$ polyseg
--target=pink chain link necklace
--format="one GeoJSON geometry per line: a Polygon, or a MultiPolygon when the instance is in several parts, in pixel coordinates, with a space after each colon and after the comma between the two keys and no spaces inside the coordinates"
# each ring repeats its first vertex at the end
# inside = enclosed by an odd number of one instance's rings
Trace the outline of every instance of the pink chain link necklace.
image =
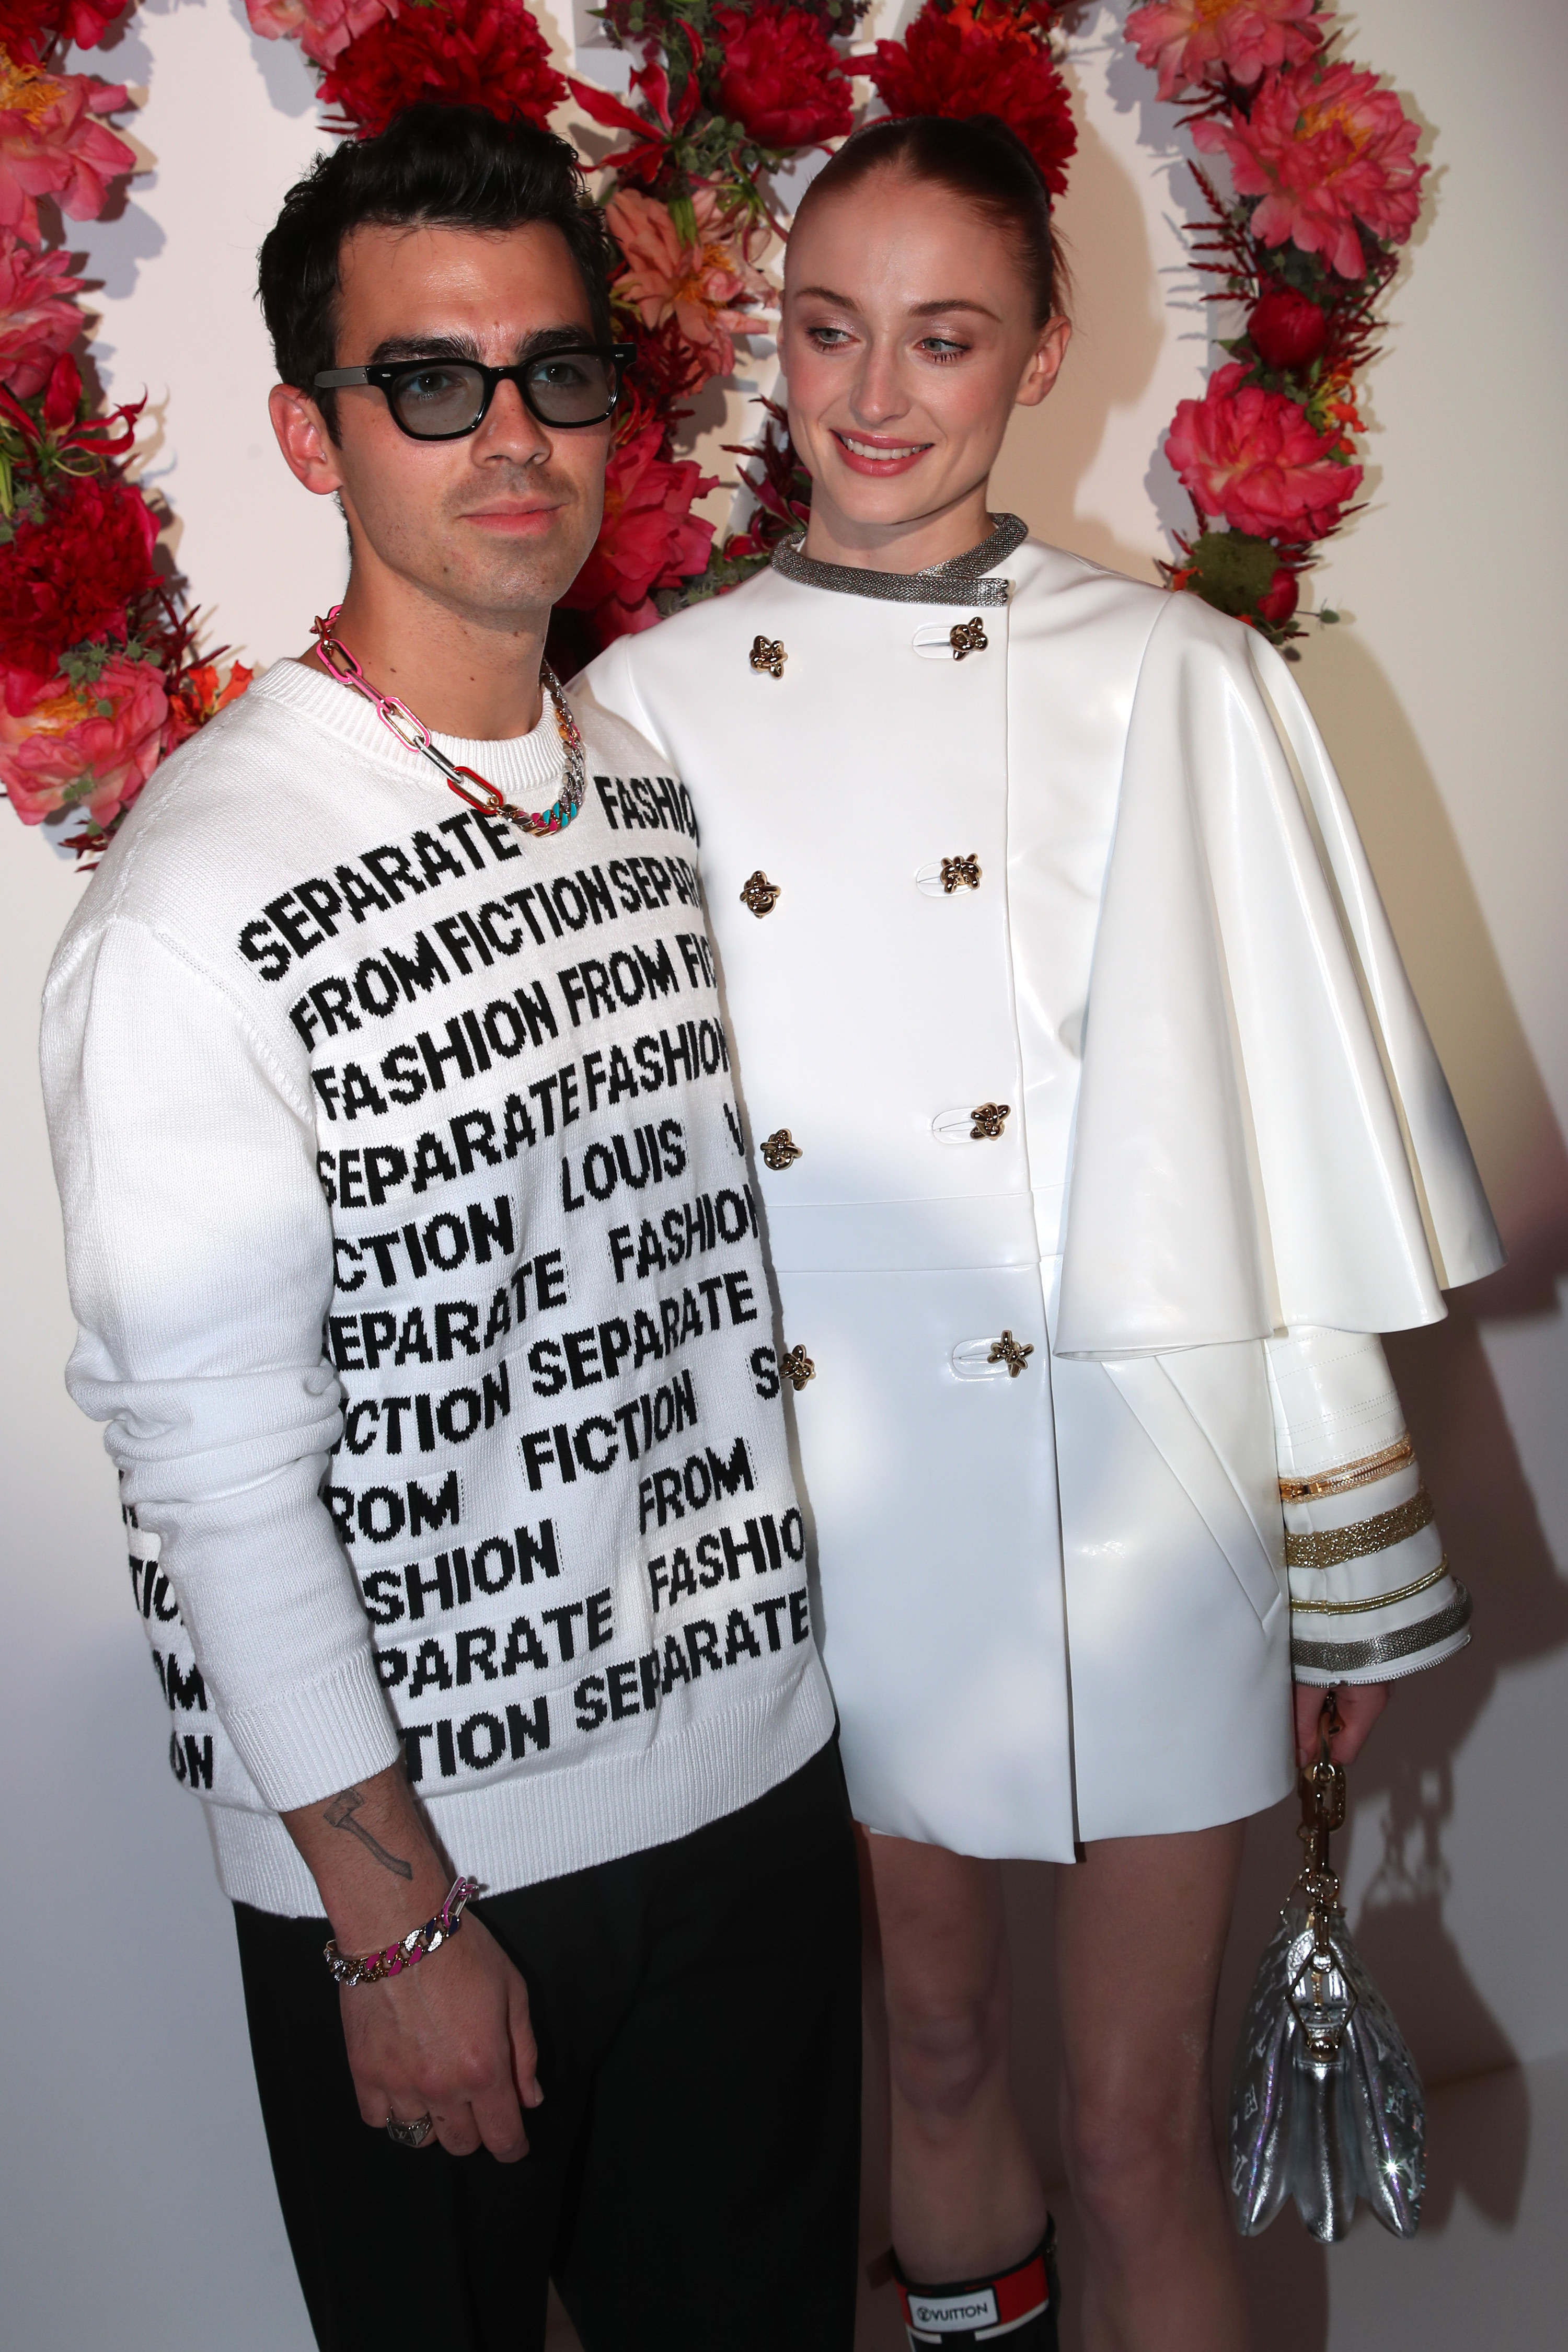
{"type": "Polygon", "coordinates": [[[529,812],[507,802],[498,788],[470,768],[451,762],[432,742],[430,731],[403,700],[379,694],[366,678],[357,660],[334,631],[341,604],[312,622],[322,662],[331,676],[370,701],[385,727],[404,747],[424,754],[445,777],[451,791],[471,807],[491,816],[508,820],[531,837],[544,836],[563,831],[579,813],[585,785],[585,761],[582,737],[563,691],[548,664],[541,664],[541,679],[552,703],[554,720],[565,751],[565,774],[560,797],[547,811],[529,812]],[[483,798],[477,798],[468,786],[477,786],[483,798]]]}

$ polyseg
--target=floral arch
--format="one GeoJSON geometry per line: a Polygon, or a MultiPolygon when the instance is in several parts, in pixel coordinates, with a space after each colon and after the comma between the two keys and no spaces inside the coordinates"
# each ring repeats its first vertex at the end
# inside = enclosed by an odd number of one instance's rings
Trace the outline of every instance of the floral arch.
{"type": "MultiPolygon", "coordinates": [[[[1055,195],[1064,191],[1077,136],[1062,72],[1072,0],[926,0],[900,41],[856,42],[869,0],[605,0],[606,34],[637,58],[626,100],[561,75],[524,0],[246,0],[257,34],[297,40],[317,70],[329,131],[371,134],[416,97],[443,97],[544,122],[570,99],[615,142],[594,173],[620,259],[612,299],[638,359],[611,453],[604,529],[562,619],[575,657],[685,602],[738,585],[805,517],[808,492],[776,408],[744,458],[751,514],[722,536],[692,509],[715,483],[676,444],[692,395],[735,369],[735,339],[763,327],[783,242],[772,189],[791,161],[847,136],[860,111],[1000,115],[1028,144],[1055,195]]],[[[1237,324],[1202,399],[1180,402],[1163,447],[1194,509],[1163,572],[1172,590],[1199,594],[1294,654],[1300,577],[1353,509],[1359,488],[1357,381],[1379,345],[1379,305],[1420,211],[1419,128],[1377,76],[1342,57],[1337,17],[1317,0],[1147,0],[1127,16],[1124,34],[1199,149],[1194,263],[1237,324]]],[[[165,512],[134,478],[135,404],[99,414],[77,362],[89,337],[65,224],[97,217],[136,159],[108,121],[132,105],[126,89],[68,66],[128,13],[126,0],[0,0],[0,782],[22,823],[59,827],[90,863],[160,760],[247,685],[250,672],[200,652],[187,584],[158,560],[165,512]]]]}

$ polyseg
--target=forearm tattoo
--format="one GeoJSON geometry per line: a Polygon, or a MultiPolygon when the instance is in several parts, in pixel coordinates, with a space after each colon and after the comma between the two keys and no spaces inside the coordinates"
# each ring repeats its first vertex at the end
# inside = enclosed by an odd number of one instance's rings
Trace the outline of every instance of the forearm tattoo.
{"type": "Polygon", "coordinates": [[[405,1880],[413,1879],[412,1862],[393,1855],[355,1816],[366,1801],[363,1792],[356,1786],[339,1792],[326,1808],[322,1817],[330,1827],[346,1832],[355,1837],[382,1867],[405,1880]]]}

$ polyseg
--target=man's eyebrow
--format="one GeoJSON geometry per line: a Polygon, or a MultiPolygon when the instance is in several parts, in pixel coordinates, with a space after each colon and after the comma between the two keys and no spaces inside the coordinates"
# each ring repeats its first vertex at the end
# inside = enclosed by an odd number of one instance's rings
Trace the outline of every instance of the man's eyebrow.
{"type": "MultiPolygon", "coordinates": [[[[441,359],[484,363],[478,341],[468,334],[431,333],[424,335],[384,337],[373,352],[369,364],[384,364],[428,359],[441,359]]],[[[593,331],[584,326],[561,324],[533,331],[515,348],[514,358],[520,364],[544,352],[567,347],[580,347],[594,342],[593,331]]]]}
{"type": "Polygon", "coordinates": [[[481,355],[477,342],[471,336],[432,333],[425,335],[388,337],[378,343],[371,356],[370,364],[389,363],[423,358],[479,361],[481,355]]]}

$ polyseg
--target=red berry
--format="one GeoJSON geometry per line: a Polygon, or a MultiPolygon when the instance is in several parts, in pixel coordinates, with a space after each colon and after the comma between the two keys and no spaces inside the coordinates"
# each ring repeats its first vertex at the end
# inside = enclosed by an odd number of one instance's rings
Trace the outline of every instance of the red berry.
{"type": "Polygon", "coordinates": [[[1323,352],[1328,337],[1328,323],[1321,308],[1291,289],[1277,288],[1263,295],[1250,312],[1247,331],[1255,351],[1267,367],[1279,371],[1307,368],[1323,352]]]}
{"type": "Polygon", "coordinates": [[[1289,622],[1296,612],[1299,600],[1299,584],[1296,575],[1286,567],[1281,566],[1276,569],[1268,589],[1258,600],[1257,609],[1260,617],[1279,627],[1289,622]]]}

